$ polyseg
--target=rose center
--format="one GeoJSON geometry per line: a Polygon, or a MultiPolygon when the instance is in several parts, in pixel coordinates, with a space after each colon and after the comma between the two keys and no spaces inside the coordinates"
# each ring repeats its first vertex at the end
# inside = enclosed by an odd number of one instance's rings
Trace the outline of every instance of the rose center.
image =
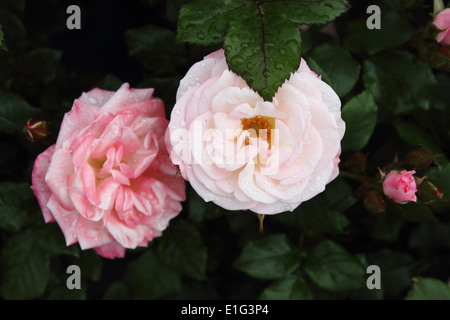
{"type": "MultiPolygon", "coordinates": [[[[241,119],[242,127],[243,125],[243,130],[250,130],[251,135],[256,133],[256,137],[260,137],[260,133],[264,137],[265,134],[266,141],[269,143],[269,149],[271,145],[271,130],[274,126],[274,119],[269,117],[261,116],[256,116],[252,118],[245,118],[241,119]]],[[[244,144],[249,145],[249,139],[247,138],[244,144]]]]}

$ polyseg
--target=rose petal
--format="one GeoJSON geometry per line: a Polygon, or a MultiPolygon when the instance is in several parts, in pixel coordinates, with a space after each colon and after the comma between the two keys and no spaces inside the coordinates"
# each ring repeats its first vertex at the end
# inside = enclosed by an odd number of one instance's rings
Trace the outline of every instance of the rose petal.
{"type": "Polygon", "coordinates": [[[125,248],[119,244],[115,242],[110,242],[94,248],[94,249],[99,255],[105,258],[111,259],[118,258],[123,258],[125,255],[125,248]]]}
{"type": "Polygon", "coordinates": [[[55,220],[51,212],[47,207],[47,204],[52,194],[45,181],[45,176],[47,171],[50,164],[51,158],[53,154],[55,149],[55,144],[49,147],[36,158],[33,169],[32,174],[32,184],[31,188],[33,191],[37,199],[43,215],[44,219],[46,223],[55,221],[55,220]]]}
{"type": "Polygon", "coordinates": [[[106,229],[105,229],[103,221],[93,221],[79,217],[75,227],[78,241],[82,250],[88,249],[100,246],[106,244],[110,243],[111,239],[110,239],[106,229]]]}
{"type": "Polygon", "coordinates": [[[78,215],[76,211],[70,211],[65,209],[54,195],[52,195],[49,200],[47,204],[48,209],[51,211],[55,219],[62,231],[64,235],[66,242],[67,246],[71,245],[77,242],[77,236],[75,228],[78,219],[78,215]]]}

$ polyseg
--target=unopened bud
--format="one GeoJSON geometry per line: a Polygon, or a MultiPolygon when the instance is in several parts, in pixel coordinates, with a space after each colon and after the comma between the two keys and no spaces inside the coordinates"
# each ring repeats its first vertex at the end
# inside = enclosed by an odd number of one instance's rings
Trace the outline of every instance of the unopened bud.
{"type": "Polygon", "coordinates": [[[374,214],[379,215],[385,213],[385,210],[386,206],[385,201],[381,192],[376,190],[371,190],[366,193],[365,194],[363,200],[363,204],[367,211],[368,211],[374,214]]]}
{"type": "Polygon", "coordinates": [[[418,148],[410,152],[406,157],[406,161],[415,167],[415,169],[423,169],[427,168],[433,163],[434,159],[436,156],[426,149],[422,148],[418,148]]]}
{"type": "Polygon", "coordinates": [[[419,196],[421,200],[425,203],[431,202],[432,201],[439,200],[443,198],[443,194],[438,188],[435,184],[429,181],[426,181],[420,185],[418,189],[419,191],[419,196]]]}
{"type": "Polygon", "coordinates": [[[27,124],[23,126],[23,131],[27,140],[34,142],[36,142],[40,141],[44,139],[48,136],[49,130],[49,128],[47,122],[43,120],[39,119],[32,119],[28,120],[27,124]]]}
{"type": "Polygon", "coordinates": [[[353,173],[360,174],[365,172],[366,171],[367,163],[367,158],[363,153],[357,152],[359,153],[353,153],[349,158],[346,163],[348,170],[352,172],[353,173]]]}
{"type": "Polygon", "coordinates": [[[430,63],[433,68],[444,71],[450,71],[450,47],[441,46],[430,52],[430,63]]]}

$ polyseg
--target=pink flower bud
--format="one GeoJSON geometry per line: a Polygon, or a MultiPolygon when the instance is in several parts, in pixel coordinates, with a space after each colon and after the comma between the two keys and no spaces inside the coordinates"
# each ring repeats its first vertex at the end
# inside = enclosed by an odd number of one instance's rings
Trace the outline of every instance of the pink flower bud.
{"type": "Polygon", "coordinates": [[[26,139],[27,139],[33,142],[37,142],[42,140],[46,138],[47,137],[49,132],[49,128],[47,122],[43,120],[39,119],[31,119],[27,121],[27,124],[23,126],[23,131],[25,135],[26,139]]]}
{"type": "Polygon", "coordinates": [[[384,179],[383,184],[383,190],[384,194],[393,200],[394,202],[403,204],[412,201],[417,203],[416,191],[417,193],[417,187],[416,182],[413,176],[416,172],[414,171],[409,171],[403,170],[400,172],[396,171],[392,171],[387,174],[384,179]]]}
{"type": "Polygon", "coordinates": [[[450,45],[450,8],[447,8],[438,13],[435,17],[433,22],[433,26],[440,32],[436,35],[436,41],[441,44],[444,45],[450,45]]]}

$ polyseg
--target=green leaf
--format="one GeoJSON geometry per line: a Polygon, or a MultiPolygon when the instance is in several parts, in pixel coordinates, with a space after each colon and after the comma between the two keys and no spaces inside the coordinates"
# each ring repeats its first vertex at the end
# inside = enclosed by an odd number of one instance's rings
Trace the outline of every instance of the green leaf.
{"type": "Polygon", "coordinates": [[[351,255],[340,245],[330,240],[324,240],[306,252],[305,269],[306,272],[313,282],[323,289],[335,292],[352,290],[360,288],[366,285],[365,272],[360,262],[351,255]]]}
{"type": "Polygon", "coordinates": [[[218,218],[224,215],[225,211],[224,209],[218,206],[212,202],[205,202],[195,191],[192,187],[188,186],[187,190],[188,208],[188,216],[191,221],[199,222],[218,218]]]}
{"type": "Polygon", "coordinates": [[[299,254],[295,247],[290,242],[288,238],[285,234],[275,234],[266,236],[250,242],[245,245],[242,252],[234,264],[234,267],[242,271],[255,278],[262,279],[267,279],[271,280],[282,279],[291,274],[299,265],[299,254]]]}
{"type": "Polygon", "coordinates": [[[347,1],[341,0],[313,1],[298,1],[290,0],[261,2],[248,0],[243,1],[235,0],[224,1],[218,0],[198,0],[182,7],[180,11],[177,29],[177,40],[202,45],[219,45],[223,40],[228,65],[231,70],[244,78],[250,87],[257,91],[266,101],[271,101],[279,86],[299,67],[300,57],[301,39],[297,25],[307,23],[325,23],[339,16],[347,8],[347,1]]]}
{"type": "Polygon", "coordinates": [[[347,9],[349,3],[345,0],[320,0],[300,1],[296,0],[266,1],[259,3],[249,0],[244,1],[240,0],[231,0],[227,1],[219,0],[197,0],[183,6],[180,11],[177,29],[177,39],[180,41],[189,42],[201,45],[209,45],[220,44],[223,40],[229,23],[236,19],[240,19],[243,13],[252,8],[256,14],[256,9],[260,8],[262,13],[266,16],[286,17],[289,21],[295,24],[315,24],[328,22],[336,18],[347,9]]]}
{"type": "Polygon", "coordinates": [[[24,99],[17,95],[6,91],[0,90],[0,132],[10,133],[10,134],[14,133],[18,134],[22,131],[22,127],[26,124],[27,120],[35,116],[36,116],[36,112],[24,99]]]}
{"type": "Polygon", "coordinates": [[[32,85],[48,85],[55,79],[59,71],[62,51],[45,48],[38,48],[30,51],[19,57],[16,69],[17,74],[20,79],[21,84],[32,85]]]}
{"type": "Polygon", "coordinates": [[[411,232],[408,243],[411,248],[417,251],[421,254],[425,255],[434,252],[438,252],[441,250],[448,250],[450,247],[450,225],[446,225],[442,223],[434,222],[425,222],[420,224],[411,232]]]}
{"type": "Polygon", "coordinates": [[[381,29],[370,29],[366,27],[367,19],[357,20],[350,23],[347,30],[346,35],[343,40],[344,45],[352,52],[361,53],[363,52],[371,54],[377,53],[388,48],[397,47],[401,45],[410,39],[416,30],[415,28],[411,26],[407,20],[399,13],[386,5],[379,3],[381,14],[380,21],[381,29]]]}
{"type": "Polygon", "coordinates": [[[233,0],[229,1],[215,0],[197,0],[185,5],[180,9],[177,30],[177,40],[200,45],[209,45],[220,44],[223,40],[229,21],[243,9],[251,5],[250,1],[243,1],[233,0]]]}
{"type": "Polygon", "coordinates": [[[450,73],[448,72],[446,73],[442,72],[435,75],[437,83],[433,100],[433,108],[440,111],[446,111],[448,106],[447,104],[449,100],[450,102],[450,90],[446,89],[450,87],[450,73]]]}
{"type": "Polygon", "coordinates": [[[3,31],[6,37],[4,40],[9,52],[20,52],[25,49],[28,43],[27,40],[27,33],[25,28],[23,24],[16,14],[13,13],[0,7],[0,19],[3,31]]]}
{"type": "Polygon", "coordinates": [[[339,16],[349,8],[348,1],[344,0],[309,0],[305,1],[291,0],[270,0],[262,2],[263,11],[265,14],[269,13],[275,15],[286,15],[288,20],[296,24],[323,24],[333,20],[339,16]]]}
{"type": "Polygon", "coordinates": [[[409,290],[404,300],[450,300],[450,286],[442,281],[434,278],[418,277],[412,287],[410,291],[409,290]]]}
{"type": "Polygon", "coordinates": [[[329,77],[329,82],[328,83],[336,92],[341,98],[350,92],[357,82],[361,68],[359,64],[356,60],[355,61],[347,49],[337,45],[326,43],[317,47],[311,52],[311,56],[320,67],[329,77]]]}
{"type": "Polygon", "coordinates": [[[441,156],[435,158],[434,161],[438,164],[443,165],[448,163],[448,159],[446,157],[444,152],[429,133],[415,124],[402,121],[396,121],[394,125],[399,135],[403,140],[412,145],[421,146],[430,151],[436,154],[440,154],[441,156]]]}
{"type": "Polygon", "coordinates": [[[28,200],[33,199],[33,195],[28,183],[20,182],[7,181],[0,183],[0,228],[10,231],[18,231],[27,224],[29,217],[28,209],[25,205],[28,200]]]}
{"type": "Polygon", "coordinates": [[[405,114],[420,109],[425,110],[429,109],[431,99],[432,99],[436,82],[432,70],[428,64],[409,53],[397,51],[393,51],[377,56],[371,58],[373,59],[364,61],[364,68],[363,77],[366,88],[370,90],[374,96],[377,103],[388,110],[395,114],[405,114]]]}
{"type": "Polygon", "coordinates": [[[331,210],[327,204],[318,199],[314,199],[303,203],[296,209],[292,212],[287,212],[279,214],[276,217],[279,221],[287,225],[294,226],[299,229],[307,236],[315,236],[323,234],[343,234],[346,232],[346,228],[350,225],[350,221],[347,218],[341,211],[331,210]]]}
{"type": "Polygon", "coordinates": [[[310,288],[303,277],[292,275],[287,278],[275,281],[266,288],[262,293],[260,299],[267,300],[312,300],[313,296],[310,288]]]}
{"type": "Polygon", "coordinates": [[[178,66],[186,64],[186,52],[183,46],[175,44],[175,33],[167,28],[151,25],[146,25],[138,28],[125,31],[125,38],[129,56],[137,60],[148,70],[153,72],[160,71],[167,73],[167,70],[173,70],[178,66]]]}
{"type": "Polygon", "coordinates": [[[50,292],[46,298],[48,300],[86,300],[86,291],[84,288],[71,290],[65,285],[59,287],[55,288],[50,292]]]}
{"type": "Polygon", "coordinates": [[[114,282],[107,288],[105,293],[103,297],[101,298],[104,300],[128,300],[130,299],[128,289],[126,285],[122,282],[121,281],[117,281],[115,282],[114,282]]]}
{"type": "MultiPolygon", "coordinates": [[[[353,193],[353,188],[348,181],[344,178],[338,176],[338,177],[328,184],[327,185],[323,194],[325,196],[329,209],[335,211],[339,211],[342,213],[356,203],[357,201],[353,193]]],[[[342,233],[346,230],[343,229],[350,223],[346,223],[342,229],[334,229],[340,233],[342,233]]],[[[338,224],[338,221],[334,221],[334,223],[338,224]]],[[[343,222],[344,219],[338,219],[343,222]]],[[[325,201],[322,205],[325,206],[325,201]]],[[[316,200],[319,201],[320,197],[316,200]]]]}
{"type": "Polygon", "coordinates": [[[377,121],[378,108],[372,95],[369,91],[364,91],[347,102],[342,109],[342,117],[346,124],[346,131],[342,143],[342,147],[343,151],[359,151],[367,144],[375,128],[377,121]]]}
{"type": "Polygon", "coordinates": [[[1,255],[1,277],[0,292],[5,299],[31,299],[39,297],[43,294],[50,276],[49,258],[47,254],[37,245],[36,240],[33,236],[31,229],[16,234],[9,238],[2,250],[1,255]]]}
{"type": "Polygon", "coordinates": [[[207,259],[207,249],[196,227],[192,224],[183,220],[172,221],[168,228],[164,232],[164,236],[158,239],[157,253],[159,258],[168,266],[181,273],[197,280],[206,280],[206,274],[205,274],[207,259]]]}
{"type": "Polygon", "coordinates": [[[412,275],[412,271],[414,260],[411,256],[405,253],[388,249],[381,249],[381,250],[368,254],[367,259],[369,264],[379,266],[381,271],[381,287],[388,298],[396,297],[410,285],[410,280],[412,275]]]}
{"type": "Polygon", "coordinates": [[[0,49],[7,50],[7,48],[4,42],[4,33],[3,33],[1,25],[0,26],[0,49]]]}
{"type": "Polygon", "coordinates": [[[137,259],[129,263],[128,264],[125,273],[125,281],[129,286],[132,298],[140,300],[147,299],[157,299],[178,291],[181,289],[181,281],[180,274],[170,269],[163,264],[154,253],[150,251],[146,251],[137,259]]]}
{"type": "Polygon", "coordinates": [[[57,255],[61,254],[70,255],[75,257],[79,257],[79,252],[78,245],[75,244],[70,246],[67,246],[62,232],[57,223],[50,223],[35,229],[35,234],[39,244],[42,248],[44,250],[51,254],[57,255]]]}
{"type": "Polygon", "coordinates": [[[243,77],[247,84],[256,91],[267,101],[271,101],[273,96],[286,79],[290,77],[291,73],[298,69],[300,64],[301,48],[301,43],[300,34],[297,26],[293,25],[289,20],[267,14],[263,14],[249,10],[246,12],[242,12],[242,18],[231,21],[224,42],[225,53],[228,65],[231,70],[243,77]]]}
{"type": "Polygon", "coordinates": [[[14,231],[14,232],[19,230],[27,224],[28,214],[24,209],[17,206],[6,203],[1,197],[0,200],[0,228],[4,229],[8,231],[14,231]]]}
{"type": "Polygon", "coordinates": [[[304,57],[304,58],[307,63],[308,67],[318,75],[320,76],[322,80],[329,84],[331,84],[331,79],[328,75],[311,56],[306,56],[308,57],[304,57]]]}
{"type": "Polygon", "coordinates": [[[436,221],[436,218],[431,210],[427,206],[420,202],[416,203],[410,202],[411,203],[397,205],[397,208],[403,218],[408,221],[418,222],[427,221],[436,221]]]}
{"type": "Polygon", "coordinates": [[[388,241],[392,242],[398,239],[401,230],[405,223],[405,220],[399,215],[392,212],[388,210],[387,214],[383,216],[379,216],[371,215],[367,217],[371,228],[370,235],[375,239],[382,241],[388,241]]]}
{"type": "MultiPolygon", "coordinates": [[[[441,168],[436,168],[430,169],[426,175],[431,182],[437,186],[439,190],[443,193],[443,197],[446,198],[450,198],[450,164],[447,164],[445,167],[441,168]]],[[[437,160],[436,158],[435,161],[437,160]]]]}
{"type": "Polygon", "coordinates": [[[182,6],[192,1],[190,0],[166,0],[160,2],[166,3],[166,16],[168,20],[174,23],[177,23],[180,9],[182,6]]]}
{"type": "MultiPolygon", "coordinates": [[[[380,289],[368,289],[367,284],[363,287],[356,290],[352,290],[350,293],[349,299],[354,300],[383,300],[384,296],[384,291],[382,286],[380,289]]],[[[369,262],[368,264],[365,254],[356,254],[353,256],[357,259],[366,271],[369,266],[369,262]]],[[[366,279],[368,279],[369,278],[371,274],[366,272],[366,279]]]]}
{"type": "Polygon", "coordinates": [[[93,281],[99,281],[102,275],[103,264],[101,259],[99,255],[92,248],[91,250],[85,250],[81,251],[78,258],[73,260],[75,264],[79,266],[81,270],[83,279],[89,279],[93,281]]]}

